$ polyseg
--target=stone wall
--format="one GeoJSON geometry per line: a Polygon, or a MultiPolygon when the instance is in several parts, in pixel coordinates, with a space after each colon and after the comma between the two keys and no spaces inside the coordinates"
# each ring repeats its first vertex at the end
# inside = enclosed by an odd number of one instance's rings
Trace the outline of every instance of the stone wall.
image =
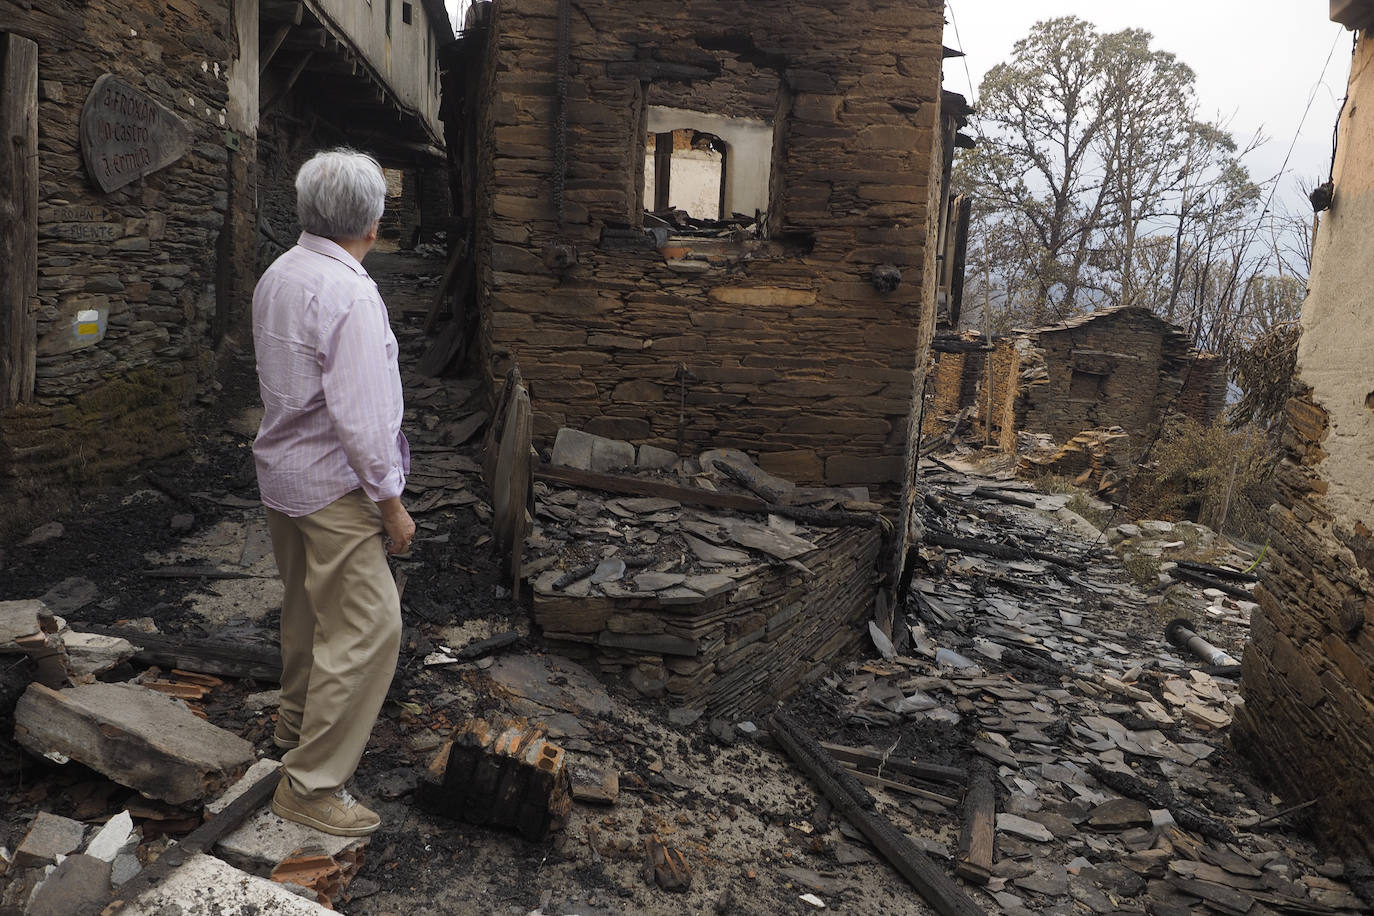
{"type": "Polygon", "coordinates": [[[1206,426],[1222,414],[1225,407],[1228,386],[1227,363],[1219,354],[1199,353],[1192,357],[1184,373],[1183,386],[1174,409],[1206,426]]]}
{"type": "Polygon", "coordinates": [[[561,425],[691,453],[710,447],[737,447],[756,455],[761,466],[803,483],[870,484],[903,481],[911,463],[908,443],[933,322],[933,234],[938,210],[941,5],[933,0],[859,0],[839,15],[831,2],[689,0],[650,7],[603,0],[581,3],[572,18],[562,223],[554,203],[557,41],[556,0],[495,0],[485,68],[478,191],[481,349],[487,371],[496,379],[517,358],[536,407],[536,437],[546,443],[561,425]],[[641,226],[647,109],[655,105],[773,124],[770,198],[760,239],[676,239],[662,252],[631,231],[641,226]],[[879,293],[869,279],[881,263],[902,270],[896,290],[879,293]],[[572,245],[577,263],[562,273],[546,266],[554,244],[572,245]]]}
{"type": "Polygon", "coordinates": [[[1345,855],[1374,855],[1374,696],[1374,426],[1368,356],[1374,336],[1366,275],[1374,270],[1366,256],[1374,211],[1374,125],[1353,116],[1374,90],[1374,44],[1360,32],[1334,167],[1335,201],[1320,218],[1307,297],[1302,310],[1296,392],[1288,404],[1278,479],[1280,498],[1269,514],[1273,527],[1269,568],[1255,594],[1261,607],[1252,616],[1252,640],[1243,657],[1242,691],[1246,702],[1233,730],[1234,742],[1292,804],[1316,799],[1315,824],[1345,855]]]}
{"type": "MultiPolygon", "coordinates": [[[[238,46],[232,42],[227,0],[136,1],[114,4],[0,0],[0,30],[13,30],[37,41],[39,56],[38,356],[32,401],[0,413],[0,487],[15,494],[96,481],[143,458],[165,454],[181,446],[183,433],[179,411],[214,362],[209,347],[217,310],[225,306],[216,287],[217,249],[244,273],[252,271],[241,250],[221,241],[232,194],[243,194],[252,181],[247,171],[233,166],[226,138],[227,75],[238,46]],[[176,113],[192,134],[188,152],[170,165],[107,194],[87,175],[78,136],[82,107],[97,77],[113,73],[176,113]],[[82,310],[96,310],[107,317],[104,338],[73,350],[73,322],[82,310]]],[[[244,227],[229,220],[232,237],[245,239],[244,227]]]]}

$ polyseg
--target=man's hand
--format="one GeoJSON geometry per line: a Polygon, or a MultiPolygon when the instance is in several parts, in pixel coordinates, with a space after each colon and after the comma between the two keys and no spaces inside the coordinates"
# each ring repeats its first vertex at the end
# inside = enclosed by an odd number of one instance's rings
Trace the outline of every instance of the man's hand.
{"type": "Polygon", "coordinates": [[[392,555],[401,555],[409,552],[416,529],[415,523],[398,498],[391,498],[377,503],[381,512],[385,535],[384,544],[388,553],[392,555]]]}

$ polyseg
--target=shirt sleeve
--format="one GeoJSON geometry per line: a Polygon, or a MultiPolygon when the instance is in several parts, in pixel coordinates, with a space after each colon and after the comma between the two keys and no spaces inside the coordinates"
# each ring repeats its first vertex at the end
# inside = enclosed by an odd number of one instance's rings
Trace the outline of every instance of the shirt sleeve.
{"type": "Polygon", "coordinates": [[[328,414],[349,462],[368,498],[377,501],[401,496],[405,482],[405,458],[401,448],[400,423],[402,411],[399,377],[392,357],[387,352],[388,330],[383,303],[360,297],[348,305],[325,332],[320,351],[322,385],[328,414]]]}

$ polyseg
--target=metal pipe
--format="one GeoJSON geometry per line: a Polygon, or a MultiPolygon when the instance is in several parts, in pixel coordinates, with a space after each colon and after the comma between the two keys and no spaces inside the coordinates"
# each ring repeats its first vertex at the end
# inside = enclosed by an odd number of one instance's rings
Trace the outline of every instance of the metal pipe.
{"type": "Polygon", "coordinates": [[[1168,642],[1178,648],[1186,648],[1201,660],[1216,666],[1235,666],[1241,664],[1224,651],[1214,646],[1195,632],[1193,623],[1186,619],[1180,618],[1171,621],[1166,627],[1165,635],[1168,642]]]}

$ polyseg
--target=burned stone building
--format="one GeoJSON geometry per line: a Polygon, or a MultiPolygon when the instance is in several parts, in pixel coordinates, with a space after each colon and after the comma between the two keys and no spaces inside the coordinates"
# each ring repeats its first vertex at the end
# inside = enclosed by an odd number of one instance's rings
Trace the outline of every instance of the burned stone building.
{"type": "Polygon", "coordinates": [[[1141,307],[1117,306],[1100,310],[1054,325],[988,343],[970,338],[942,353],[933,374],[926,432],[937,432],[963,409],[972,408],[975,435],[1009,453],[1017,451],[1023,433],[1062,444],[1085,430],[1118,426],[1136,443],[1145,443],[1169,413],[1179,413],[1205,424],[1216,418],[1225,406],[1226,365],[1219,357],[1192,349],[1189,334],[1141,307]]]}
{"type": "Polygon", "coordinates": [[[839,11],[832,4],[698,1],[646,8],[600,0],[569,10],[557,0],[496,0],[484,13],[476,155],[477,284],[482,364],[495,379],[516,359],[532,388],[537,438],[547,443],[562,425],[686,452],[714,446],[747,449],[765,468],[808,483],[900,485],[908,474],[911,418],[932,324],[936,245],[942,212],[941,5],[870,0],[839,11]],[[695,181],[699,212],[673,210],[679,189],[695,181]]]}
{"type": "Polygon", "coordinates": [[[184,444],[184,407],[213,381],[216,347],[244,316],[258,268],[296,237],[291,182],[297,164],[318,148],[346,142],[375,154],[387,165],[410,171],[444,165],[439,119],[438,47],[454,38],[441,2],[389,0],[178,0],[113,4],[59,0],[0,2],[0,233],[7,247],[0,278],[0,485],[9,500],[98,481],[137,462],[176,451],[184,444]]]}
{"type": "Polygon", "coordinates": [[[1321,831],[1347,855],[1374,856],[1374,790],[1368,775],[1374,765],[1374,550],[1374,421],[1374,386],[1369,372],[1370,304],[1365,282],[1374,202],[1370,153],[1374,148],[1374,128],[1355,114],[1374,94],[1374,45],[1365,29],[1374,24],[1374,4],[1366,0],[1332,0],[1332,19],[1359,31],[1333,168],[1334,196],[1329,210],[1320,215],[1307,298],[1303,304],[1296,379],[1286,411],[1278,504],[1271,509],[1271,566],[1255,593],[1260,609],[1252,615],[1251,642],[1243,657],[1242,689],[1246,705],[1236,721],[1234,741],[1291,802],[1313,802],[1321,831]]]}
{"type": "MultiPolygon", "coordinates": [[[[483,375],[496,381],[515,363],[528,386],[536,444],[550,446],[565,428],[691,459],[708,450],[737,450],[790,485],[848,487],[894,515],[914,494],[916,413],[934,319],[946,238],[948,160],[968,106],[941,90],[943,7],[933,0],[833,3],[697,0],[648,7],[601,0],[496,0],[475,6],[447,60],[449,73],[467,77],[445,100],[450,150],[465,176],[457,208],[474,240],[469,274],[473,348],[483,375]]],[[[843,529],[791,547],[816,551],[802,568],[764,564],[727,576],[695,576],[683,587],[628,591],[613,584],[567,589],[559,566],[532,576],[535,620],[561,649],[594,658],[604,673],[624,672],[641,691],[715,709],[739,709],[780,696],[862,638],[884,571],[890,588],[907,531],[885,541],[879,527],[843,529]]],[[[743,538],[772,536],[738,519],[724,524],[743,538]]]]}

